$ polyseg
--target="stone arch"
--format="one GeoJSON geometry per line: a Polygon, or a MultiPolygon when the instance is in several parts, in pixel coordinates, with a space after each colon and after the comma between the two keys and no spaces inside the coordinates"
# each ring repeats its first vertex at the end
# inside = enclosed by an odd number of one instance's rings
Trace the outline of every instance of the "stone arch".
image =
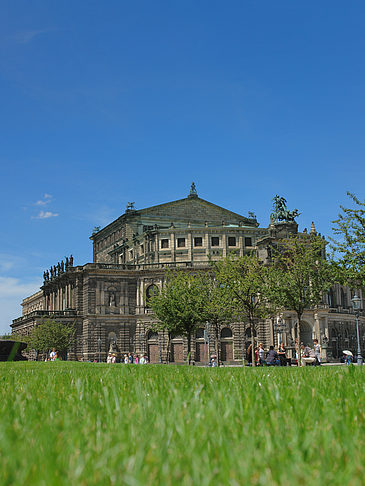
{"type": "Polygon", "coordinates": [[[221,359],[221,361],[229,362],[233,360],[233,336],[232,329],[226,326],[221,329],[220,336],[221,359]]]}
{"type": "Polygon", "coordinates": [[[220,335],[221,339],[228,338],[233,338],[233,334],[231,329],[228,327],[222,327],[220,335]]]}
{"type": "Polygon", "coordinates": [[[205,332],[204,328],[200,328],[202,327],[198,328],[197,327],[195,335],[196,339],[200,339],[204,338],[204,330],[205,332]]]}
{"type": "Polygon", "coordinates": [[[199,327],[201,328],[196,329],[195,338],[195,361],[200,362],[207,361],[207,354],[208,344],[205,340],[204,337],[205,333],[205,329],[203,327],[199,327]]]}
{"type": "Polygon", "coordinates": [[[153,296],[159,293],[159,289],[157,285],[155,284],[151,284],[147,286],[145,293],[145,302],[147,307],[150,307],[150,301],[153,296]]]}
{"type": "Polygon", "coordinates": [[[172,362],[179,363],[183,363],[184,361],[184,341],[183,336],[177,333],[175,333],[171,336],[170,347],[171,352],[170,355],[170,359],[172,362]]]}
{"type": "Polygon", "coordinates": [[[161,350],[159,344],[158,333],[151,329],[147,332],[146,338],[147,336],[147,349],[148,359],[149,363],[156,363],[161,362],[161,350]]]}
{"type": "Polygon", "coordinates": [[[155,341],[158,340],[158,334],[157,332],[153,330],[149,330],[147,333],[147,339],[148,341],[153,340],[155,341]]]}

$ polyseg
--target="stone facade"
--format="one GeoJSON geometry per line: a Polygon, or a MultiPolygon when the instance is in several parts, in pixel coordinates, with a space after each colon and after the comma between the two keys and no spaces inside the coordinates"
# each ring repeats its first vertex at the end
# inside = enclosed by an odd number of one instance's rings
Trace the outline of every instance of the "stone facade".
{"type": "MultiPolygon", "coordinates": [[[[33,327],[48,317],[76,325],[76,339],[68,354],[69,359],[105,361],[108,350],[112,349],[120,356],[127,352],[148,354],[151,362],[167,362],[168,335],[163,332],[155,333],[151,328],[155,319],[148,305],[148,297],[154,287],[161,288],[166,270],[170,268],[203,269],[208,267],[209,259],[219,259],[231,252],[239,256],[256,249],[263,261],[268,260],[269,242],[298,232],[297,223],[270,223],[269,228],[260,228],[253,213],[248,217],[232,212],[202,199],[193,190],[187,198],[136,211],[131,204],[123,215],[104,228],[95,232],[91,237],[93,245],[93,263],[73,267],[73,259],[52,269],[51,278],[47,272],[42,290],[23,300],[23,315],[12,323],[13,334],[28,334],[33,327]]],[[[301,333],[302,339],[310,344],[315,337],[319,339],[327,359],[338,359],[346,348],[355,352],[355,319],[350,307],[351,295],[349,289],[335,286],[319,308],[304,313],[301,333]]],[[[223,361],[230,363],[241,363],[251,336],[248,323],[226,323],[216,332],[207,325],[198,330],[192,341],[192,358],[198,363],[205,363],[211,353],[219,353],[223,361]]],[[[256,338],[267,346],[283,341],[292,353],[295,340],[295,314],[286,311],[281,317],[283,329],[278,334],[275,319],[257,323],[256,338]]],[[[171,343],[170,360],[177,363],[185,361],[187,352],[187,339],[176,335],[171,343]]],[[[362,350],[364,345],[365,332],[361,332],[362,350]]],[[[361,326],[364,327],[364,319],[361,315],[361,326]]]]}

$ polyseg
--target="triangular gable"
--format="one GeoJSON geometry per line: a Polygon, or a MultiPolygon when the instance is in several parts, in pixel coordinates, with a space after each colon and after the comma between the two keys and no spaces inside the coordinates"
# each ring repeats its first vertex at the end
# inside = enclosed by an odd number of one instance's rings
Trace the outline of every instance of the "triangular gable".
{"type": "Polygon", "coordinates": [[[198,196],[190,197],[154,206],[136,211],[135,213],[140,215],[141,218],[156,218],[168,221],[179,221],[202,222],[206,221],[212,223],[222,224],[222,220],[227,224],[237,224],[240,222],[250,226],[257,226],[256,220],[248,218],[223,208],[198,197],[198,196]]]}

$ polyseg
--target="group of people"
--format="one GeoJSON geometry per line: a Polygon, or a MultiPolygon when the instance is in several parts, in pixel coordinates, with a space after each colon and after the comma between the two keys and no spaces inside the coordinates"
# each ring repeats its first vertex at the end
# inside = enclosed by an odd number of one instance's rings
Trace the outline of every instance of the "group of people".
{"type": "MultiPolygon", "coordinates": [[[[268,352],[265,351],[263,343],[259,343],[257,347],[254,348],[254,357],[256,366],[286,366],[291,363],[287,356],[287,352],[284,344],[282,341],[276,351],[273,345],[270,346],[268,352]]],[[[306,346],[302,343],[301,346],[301,362],[302,366],[310,365],[314,365],[316,366],[321,364],[321,348],[317,339],[312,340],[314,344],[313,348],[306,346]]],[[[247,349],[247,360],[249,365],[252,366],[252,342],[247,349]]],[[[296,362],[298,362],[298,353],[296,353],[296,362]]]]}
{"type": "MultiPolygon", "coordinates": [[[[121,357],[120,362],[126,364],[147,364],[148,362],[148,356],[145,354],[139,354],[141,355],[128,353],[121,357]]],[[[106,362],[109,363],[117,363],[117,354],[115,353],[109,352],[107,358],[106,362]]]]}
{"type": "Polygon", "coordinates": [[[61,359],[61,357],[58,351],[57,352],[55,348],[52,348],[52,350],[49,354],[49,356],[45,358],[45,361],[60,361],[61,359]]]}

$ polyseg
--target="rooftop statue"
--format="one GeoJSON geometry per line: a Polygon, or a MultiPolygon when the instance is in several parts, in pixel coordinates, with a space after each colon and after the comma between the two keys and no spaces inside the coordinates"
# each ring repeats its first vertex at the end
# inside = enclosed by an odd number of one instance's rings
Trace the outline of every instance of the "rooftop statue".
{"type": "Polygon", "coordinates": [[[192,182],[190,190],[189,196],[197,196],[197,191],[196,186],[194,182],[192,182]]]}
{"type": "Polygon", "coordinates": [[[135,208],[135,202],[128,202],[126,207],[126,211],[134,210],[135,208]]]}
{"type": "Polygon", "coordinates": [[[296,217],[300,215],[300,214],[296,208],[292,211],[288,211],[286,204],[287,202],[285,198],[280,196],[276,195],[273,200],[274,201],[273,208],[273,212],[271,215],[271,219],[276,222],[294,222],[296,217]]]}

